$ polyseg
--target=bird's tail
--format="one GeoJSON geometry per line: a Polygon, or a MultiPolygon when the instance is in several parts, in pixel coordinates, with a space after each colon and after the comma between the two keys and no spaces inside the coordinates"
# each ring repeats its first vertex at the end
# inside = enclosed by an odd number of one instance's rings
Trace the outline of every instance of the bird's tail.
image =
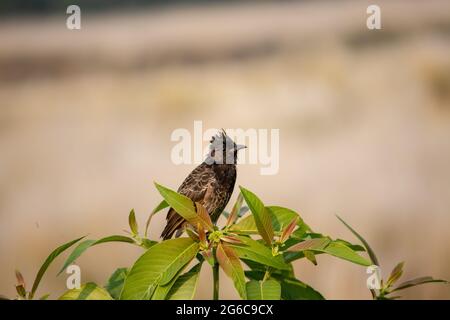
{"type": "MultiPolygon", "coordinates": [[[[172,238],[175,232],[180,231],[181,231],[184,226],[186,222],[186,220],[179,215],[173,208],[170,208],[166,217],[167,223],[162,233],[161,232],[161,237],[164,241],[165,240],[172,238]]],[[[178,236],[182,233],[175,235],[178,236]]]]}

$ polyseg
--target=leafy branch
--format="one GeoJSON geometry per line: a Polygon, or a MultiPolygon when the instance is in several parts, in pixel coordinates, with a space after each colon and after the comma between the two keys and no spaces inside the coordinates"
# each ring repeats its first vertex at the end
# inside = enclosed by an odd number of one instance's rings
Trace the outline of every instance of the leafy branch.
{"type": "MultiPolygon", "coordinates": [[[[400,298],[400,296],[391,296],[392,293],[412,287],[428,283],[443,283],[448,284],[448,281],[441,279],[435,279],[429,276],[421,277],[410,280],[403,282],[396,286],[394,286],[396,282],[400,279],[403,273],[404,262],[399,262],[393,269],[388,277],[387,281],[383,281],[383,279],[379,279],[379,289],[370,289],[373,299],[378,300],[392,300],[400,298]]],[[[337,216],[338,219],[360,240],[369,256],[373,266],[379,267],[379,263],[375,253],[366,240],[344,221],[341,217],[337,216]]]]}
{"type": "MultiPolygon", "coordinates": [[[[59,299],[141,300],[186,299],[194,299],[199,276],[204,262],[213,269],[213,299],[219,299],[220,291],[219,267],[231,279],[241,299],[263,300],[293,299],[297,300],[308,299],[320,300],[324,298],[322,294],[296,277],[293,266],[298,260],[305,259],[317,266],[317,255],[326,254],[366,267],[378,264],[378,259],[366,240],[338,216],[338,218],[358,239],[363,245],[353,244],[345,240],[333,238],[313,231],[296,211],[278,206],[267,206],[253,193],[244,187],[240,187],[240,193],[230,213],[223,213],[227,220],[223,226],[214,225],[205,208],[199,203],[195,203],[189,198],[159,184],[155,183],[156,188],[163,198],[149,216],[144,229],[144,235],[140,234],[135,212],[131,210],[128,219],[129,228],[128,235],[112,235],[97,240],[80,238],[71,241],[55,249],[47,258],[39,270],[31,290],[27,291],[24,277],[17,271],[17,299],[33,299],[40,283],[50,264],[61,254],[71,247],[77,244],[63,264],[58,274],[62,273],[67,267],[75,262],[87,249],[100,244],[118,242],[139,246],[144,251],[131,267],[118,268],[103,287],[91,282],[83,284],[80,288],[68,290],[59,299]],[[157,242],[148,238],[148,229],[153,217],[167,207],[171,207],[189,223],[183,237],[157,242]],[[366,252],[368,259],[359,253],[366,252]]],[[[374,299],[395,299],[394,292],[425,283],[447,281],[426,277],[418,278],[395,285],[403,272],[404,263],[400,263],[394,269],[386,281],[382,281],[379,289],[370,289],[374,299]]]]}

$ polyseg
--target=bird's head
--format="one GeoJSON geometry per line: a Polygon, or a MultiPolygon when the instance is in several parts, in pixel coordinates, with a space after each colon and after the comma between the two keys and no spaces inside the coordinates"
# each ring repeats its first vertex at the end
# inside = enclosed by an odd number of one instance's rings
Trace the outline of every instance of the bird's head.
{"type": "Polygon", "coordinates": [[[219,164],[236,164],[237,160],[237,155],[239,150],[246,148],[246,146],[237,144],[226,134],[225,130],[222,129],[219,133],[212,137],[210,141],[210,150],[206,162],[210,164],[214,163],[219,164]]]}

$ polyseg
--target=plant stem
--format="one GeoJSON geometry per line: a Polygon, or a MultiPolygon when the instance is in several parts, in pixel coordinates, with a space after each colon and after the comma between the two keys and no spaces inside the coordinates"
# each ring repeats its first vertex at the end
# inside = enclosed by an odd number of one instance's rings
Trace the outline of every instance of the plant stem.
{"type": "Polygon", "coordinates": [[[213,300],[219,300],[219,265],[217,261],[214,263],[213,270],[213,300]]]}
{"type": "Polygon", "coordinates": [[[262,280],[263,282],[269,279],[272,271],[271,268],[267,268],[265,273],[264,276],[263,280],[262,280]]]}

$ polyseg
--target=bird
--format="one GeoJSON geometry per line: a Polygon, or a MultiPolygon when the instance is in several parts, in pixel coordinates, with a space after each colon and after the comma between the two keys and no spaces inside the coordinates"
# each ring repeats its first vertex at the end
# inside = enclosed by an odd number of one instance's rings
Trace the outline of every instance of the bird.
{"type": "MultiPolygon", "coordinates": [[[[205,160],[192,171],[185,179],[177,191],[179,193],[189,198],[194,202],[200,203],[206,210],[211,218],[212,222],[215,223],[228,203],[233,192],[237,176],[237,170],[236,168],[238,151],[247,147],[246,146],[237,144],[228,136],[223,128],[219,133],[213,136],[210,141],[209,150],[205,160]]],[[[170,208],[166,217],[167,223],[161,234],[163,240],[171,239],[174,236],[179,237],[183,232],[188,223],[185,219],[178,214],[173,208],[170,208]]]]}

